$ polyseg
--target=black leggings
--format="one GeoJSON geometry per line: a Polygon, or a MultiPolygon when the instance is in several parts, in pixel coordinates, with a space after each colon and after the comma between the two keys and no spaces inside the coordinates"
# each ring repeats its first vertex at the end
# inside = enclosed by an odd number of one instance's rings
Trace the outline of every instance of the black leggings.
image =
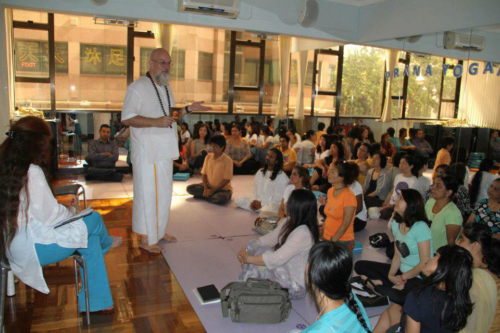
{"type": "Polygon", "coordinates": [[[260,168],[260,162],[259,162],[254,159],[248,159],[243,163],[241,167],[239,167],[233,164],[233,174],[236,175],[255,175],[256,173],[260,168]]]}
{"type": "MultiPolygon", "coordinates": [[[[403,291],[392,288],[394,284],[388,279],[391,264],[362,260],[357,262],[354,267],[355,272],[359,275],[364,275],[373,280],[381,280],[383,284],[375,287],[375,290],[380,294],[388,296],[391,301],[402,306],[408,293],[423,284],[422,280],[416,277],[406,281],[403,291]]],[[[402,271],[398,271],[395,275],[400,275],[402,271]]]]}

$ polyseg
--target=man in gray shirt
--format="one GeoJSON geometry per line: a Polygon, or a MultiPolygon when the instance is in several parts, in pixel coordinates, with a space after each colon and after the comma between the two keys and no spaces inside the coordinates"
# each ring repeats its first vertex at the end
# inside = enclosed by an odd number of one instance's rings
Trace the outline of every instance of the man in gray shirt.
{"type": "Polygon", "coordinates": [[[109,125],[103,124],[100,128],[99,134],[100,138],[96,140],[90,141],[88,146],[89,154],[85,159],[89,166],[85,178],[87,181],[94,180],[120,182],[123,177],[123,173],[116,172],[115,165],[118,158],[118,144],[114,141],[110,141],[111,129],[109,125]]]}
{"type": "Polygon", "coordinates": [[[415,137],[411,142],[415,147],[415,154],[429,158],[432,153],[433,155],[433,149],[429,143],[429,142],[425,140],[423,131],[422,129],[418,129],[416,133],[415,137]]]}

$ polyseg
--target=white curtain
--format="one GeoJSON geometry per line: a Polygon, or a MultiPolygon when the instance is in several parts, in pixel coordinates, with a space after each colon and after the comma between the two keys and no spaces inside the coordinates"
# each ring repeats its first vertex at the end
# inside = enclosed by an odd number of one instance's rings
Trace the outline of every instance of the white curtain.
{"type": "Polygon", "coordinates": [[[458,118],[466,120],[468,124],[479,127],[484,127],[489,128],[500,129],[500,76],[496,76],[500,68],[497,66],[493,68],[494,74],[488,73],[483,75],[482,71],[486,63],[480,62],[478,67],[479,71],[476,75],[472,75],[468,74],[469,62],[464,62],[463,66],[464,70],[464,75],[462,78],[462,82],[460,96],[458,118]]]}
{"type": "Polygon", "coordinates": [[[304,119],[304,88],[307,70],[308,58],[308,50],[299,52],[298,71],[298,82],[297,97],[297,101],[294,115],[294,119],[299,120],[304,119]]]}
{"type": "Polygon", "coordinates": [[[285,36],[280,36],[279,45],[279,52],[280,74],[280,90],[279,94],[278,107],[276,111],[276,118],[286,118],[286,110],[288,98],[288,79],[290,59],[291,49],[291,37],[285,36]]]}
{"type": "Polygon", "coordinates": [[[398,59],[399,51],[395,50],[386,49],[386,68],[391,74],[388,81],[386,81],[385,100],[381,120],[384,122],[392,122],[392,112],[391,107],[392,103],[391,92],[391,87],[393,79],[393,71],[396,67],[398,63],[398,59]]]}
{"type": "Polygon", "coordinates": [[[163,48],[167,50],[171,55],[173,45],[174,35],[174,25],[169,24],[153,23],[153,31],[155,36],[156,46],[158,48],[163,48]]]}

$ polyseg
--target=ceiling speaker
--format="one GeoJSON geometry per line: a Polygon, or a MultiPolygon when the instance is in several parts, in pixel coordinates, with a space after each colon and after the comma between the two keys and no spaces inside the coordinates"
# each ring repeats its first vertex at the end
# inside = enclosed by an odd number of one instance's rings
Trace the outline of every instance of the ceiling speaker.
{"type": "Polygon", "coordinates": [[[107,0],[90,0],[91,3],[95,5],[100,6],[104,5],[109,1],[107,0]]]}
{"type": "Polygon", "coordinates": [[[299,12],[298,21],[299,22],[301,26],[308,28],[313,26],[316,22],[318,18],[319,14],[319,5],[317,1],[318,0],[304,0],[302,4],[301,8],[299,12]]]}

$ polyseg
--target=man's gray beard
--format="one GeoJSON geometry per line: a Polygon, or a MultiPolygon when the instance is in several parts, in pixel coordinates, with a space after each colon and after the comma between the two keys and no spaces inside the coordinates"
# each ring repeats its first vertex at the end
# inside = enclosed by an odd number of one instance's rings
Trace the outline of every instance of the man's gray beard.
{"type": "Polygon", "coordinates": [[[158,84],[162,86],[167,86],[169,83],[169,76],[168,74],[164,75],[162,75],[162,72],[159,72],[155,74],[155,78],[158,84]]]}

